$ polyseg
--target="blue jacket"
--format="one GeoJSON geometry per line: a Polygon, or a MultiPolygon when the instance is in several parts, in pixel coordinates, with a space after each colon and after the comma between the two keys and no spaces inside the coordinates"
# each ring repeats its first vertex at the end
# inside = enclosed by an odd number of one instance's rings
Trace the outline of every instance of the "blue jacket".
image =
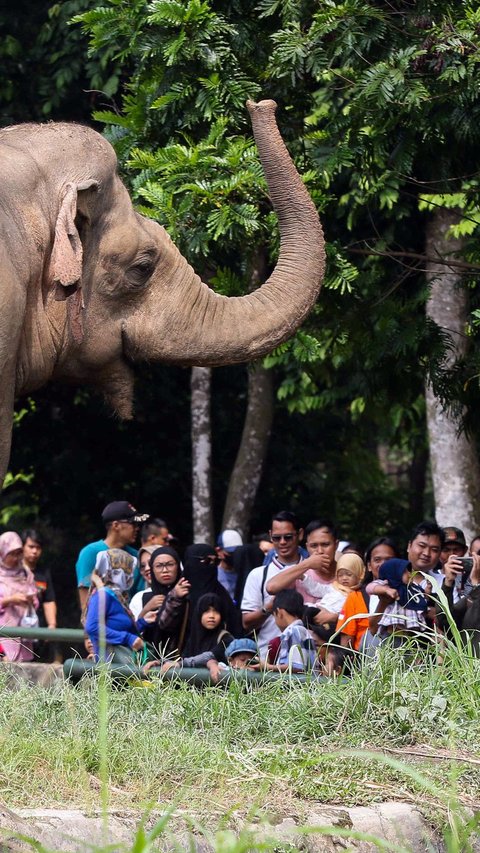
{"type": "Polygon", "coordinates": [[[105,640],[107,645],[123,645],[131,648],[139,636],[139,632],[148,624],[142,619],[135,623],[121,604],[113,591],[107,587],[101,590],[95,591],[89,600],[85,625],[85,630],[93,644],[96,657],[99,658],[100,644],[100,618],[103,614],[103,598],[105,602],[105,640]]]}

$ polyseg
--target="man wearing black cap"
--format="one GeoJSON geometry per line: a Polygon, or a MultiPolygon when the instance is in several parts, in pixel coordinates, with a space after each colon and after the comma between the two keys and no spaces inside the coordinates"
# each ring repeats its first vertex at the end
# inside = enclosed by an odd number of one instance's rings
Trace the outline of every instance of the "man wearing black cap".
{"type": "Polygon", "coordinates": [[[99,552],[115,548],[121,548],[137,558],[137,551],[133,546],[136,540],[139,525],[147,519],[149,515],[140,515],[128,501],[115,501],[107,505],[102,512],[102,520],[106,528],[106,538],[88,544],[80,552],[76,563],[77,583],[79,591],[80,603],[82,611],[86,603],[92,572],[95,566],[97,556],[99,552]]]}
{"type": "Polygon", "coordinates": [[[445,541],[441,553],[441,561],[444,565],[450,555],[461,557],[465,556],[467,549],[467,545],[464,533],[461,529],[454,527],[444,527],[445,541]]]}

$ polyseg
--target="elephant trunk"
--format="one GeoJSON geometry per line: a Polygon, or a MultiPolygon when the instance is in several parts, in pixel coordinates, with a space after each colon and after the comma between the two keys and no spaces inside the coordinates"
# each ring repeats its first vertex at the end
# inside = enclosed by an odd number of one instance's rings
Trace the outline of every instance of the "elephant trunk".
{"type": "Polygon", "coordinates": [[[175,335],[174,341],[165,335],[150,348],[142,334],[142,357],[186,365],[216,365],[253,360],[266,354],[293,334],[316,302],[324,273],[325,259],[323,234],[317,212],[281,138],[275,119],[276,104],[272,100],[258,103],[248,102],[255,138],[273,206],[278,217],[281,238],[279,258],[272,275],[259,289],[245,296],[229,298],[216,294],[198,278],[181,256],[176,257],[175,272],[166,305],[175,335]],[[182,347],[177,346],[180,336],[182,347]]]}

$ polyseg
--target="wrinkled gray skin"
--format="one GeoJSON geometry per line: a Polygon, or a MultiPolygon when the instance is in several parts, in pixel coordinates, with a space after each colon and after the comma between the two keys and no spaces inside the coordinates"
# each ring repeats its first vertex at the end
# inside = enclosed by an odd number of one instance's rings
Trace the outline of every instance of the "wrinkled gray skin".
{"type": "Polygon", "coordinates": [[[135,212],[128,194],[117,173],[117,159],[111,145],[92,129],[72,124],[19,125],[0,131],[0,275],[0,484],[8,466],[14,399],[54,379],[92,385],[103,392],[120,417],[131,417],[133,390],[132,364],[139,361],[159,361],[180,365],[221,365],[259,358],[293,334],[316,301],[324,271],[323,235],[316,211],[291,161],[275,124],[275,102],[248,103],[255,137],[281,233],[281,252],[274,273],[260,289],[244,297],[219,297],[200,280],[160,226],[135,212]]]}

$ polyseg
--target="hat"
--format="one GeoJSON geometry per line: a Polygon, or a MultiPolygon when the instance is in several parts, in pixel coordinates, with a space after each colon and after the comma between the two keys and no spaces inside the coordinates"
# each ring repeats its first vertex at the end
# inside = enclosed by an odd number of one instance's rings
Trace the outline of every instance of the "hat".
{"type": "Polygon", "coordinates": [[[258,647],[256,642],[247,638],[242,638],[238,639],[234,639],[225,649],[225,655],[227,659],[241,653],[251,653],[252,657],[258,654],[258,647]]]}
{"type": "Polygon", "coordinates": [[[444,527],[445,540],[445,544],[458,544],[466,548],[467,546],[465,536],[462,530],[458,528],[454,527],[444,527]]]}
{"type": "Polygon", "coordinates": [[[225,550],[230,553],[234,552],[236,548],[243,545],[243,540],[241,535],[235,529],[226,529],[217,537],[217,546],[225,550]]]}
{"type": "Polygon", "coordinates": [[[137,514],[137,510],[127,501],[116,501],[108,504],[104,509],[102,513],[102,521],[105,523],[116,521],[126,521],[136,523],[141,523],[145,521],[149,518],[149,514],[137,514]]]}

